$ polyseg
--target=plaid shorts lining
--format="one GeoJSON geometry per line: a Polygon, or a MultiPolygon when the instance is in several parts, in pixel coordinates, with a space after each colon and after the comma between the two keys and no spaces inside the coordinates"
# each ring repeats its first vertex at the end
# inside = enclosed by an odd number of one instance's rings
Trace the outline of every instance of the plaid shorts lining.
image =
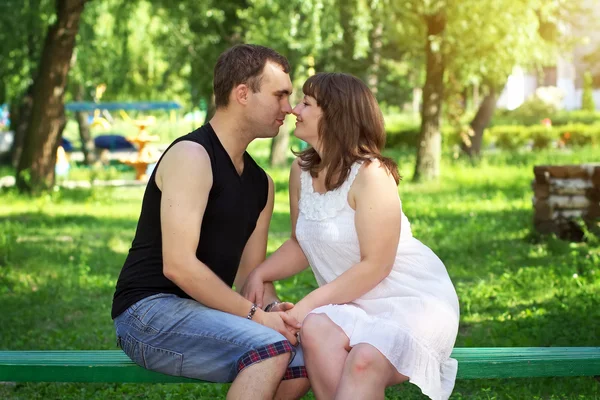
{"type": "MultiPolygon", "coordinates": [[[[287,339],[282,341],[257,348],[249,351],[240,358],[237,364],[238,374],[245,368],[253,364],[278,355],[289,352],[295,354],[296,350],[287,339]]],[[[303,366],[287,368],[283,380],[307,377],[306,370],[303,366]]]]}

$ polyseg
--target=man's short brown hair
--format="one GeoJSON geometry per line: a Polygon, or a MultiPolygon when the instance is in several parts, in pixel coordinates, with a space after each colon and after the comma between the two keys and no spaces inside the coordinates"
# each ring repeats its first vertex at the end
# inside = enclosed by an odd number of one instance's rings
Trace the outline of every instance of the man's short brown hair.
{"type": "Polygon", "coordinates": [[[283,56],[274,50],[260,45],[241,44],[232,47],[220,55],[214,69],[214,78],[213,83],[216,108],[228,106],[229,96],[233,88],[240,84],[245,84],[255,93],[260,91],[262,72],[268,60],[281,66],[285,73],[289,73],[290,67],[288,60],[283,56]]]}

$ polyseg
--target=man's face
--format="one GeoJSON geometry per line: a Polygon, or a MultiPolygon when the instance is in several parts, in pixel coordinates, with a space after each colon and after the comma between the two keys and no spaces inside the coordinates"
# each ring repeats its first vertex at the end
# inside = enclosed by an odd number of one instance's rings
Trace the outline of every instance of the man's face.
{"type": "Polygon", "coordinates": [[[285,73],[279,65],[271,62],[267,62],[263,71],[261,84],[259,92],[254,93],[249,89],[248,97],[247,118],[251,126],[251,130],[255,132],[256,137],[268,138],[276,136],[285,118],[292,110],[289,101],[289,97],[292,91],[292,85],[289,74],[285,73]]]}

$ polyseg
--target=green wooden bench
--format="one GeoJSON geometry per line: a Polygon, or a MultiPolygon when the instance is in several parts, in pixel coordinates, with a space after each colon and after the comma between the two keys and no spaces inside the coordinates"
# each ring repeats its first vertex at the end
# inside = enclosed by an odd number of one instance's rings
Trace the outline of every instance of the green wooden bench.
{"type": "MultiPolygon", "coordinates": [[[[192,379],[170,376],[146,370],[136,365],[120,350],[101,350],[99,351],[0,351],[0,382],[124,382],[182,383],[199,382],[192,379]]],[[[455,348],[451,356],[459,361],[458,379],[545,377],[600,376],[600,347],[562,347],[524,348],[455,348]]]]}

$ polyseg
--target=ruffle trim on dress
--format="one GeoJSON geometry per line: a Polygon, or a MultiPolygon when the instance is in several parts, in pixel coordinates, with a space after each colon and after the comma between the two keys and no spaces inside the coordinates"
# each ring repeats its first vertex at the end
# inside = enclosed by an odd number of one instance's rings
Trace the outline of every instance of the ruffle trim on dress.
{"type": "Polygon", "coordinates": [[[348,177],[341,186],[336,189],[322,193],[314,191],[312,179],[309,171],[302,170],[300,175],[301,185],[301,193],[299,201],[299,210],[309,220],[323,220],[334,217],[344,208],[347,203],[347,197],[351,186],[354,181],[362,163],[358,162],[352,166],[348,177]]]}

